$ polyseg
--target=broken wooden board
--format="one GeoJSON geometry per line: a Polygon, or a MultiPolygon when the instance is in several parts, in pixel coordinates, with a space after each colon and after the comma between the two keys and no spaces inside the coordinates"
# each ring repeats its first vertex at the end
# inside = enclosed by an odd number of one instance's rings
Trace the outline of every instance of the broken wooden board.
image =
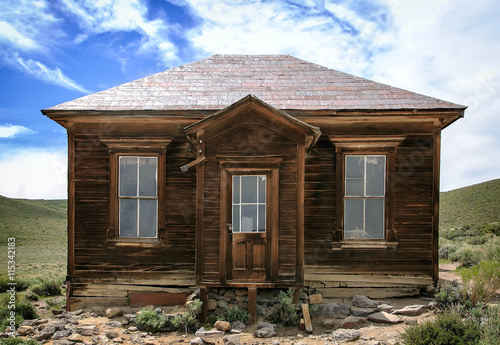
{"type": "Polygon", "coordinates": [[[305,329],[308,333],[312,333],[313,331],[313,329],[310,315],[309,310],[309,305],[307,304],[302,304],[302,309],[305,325],[305,329]]]}

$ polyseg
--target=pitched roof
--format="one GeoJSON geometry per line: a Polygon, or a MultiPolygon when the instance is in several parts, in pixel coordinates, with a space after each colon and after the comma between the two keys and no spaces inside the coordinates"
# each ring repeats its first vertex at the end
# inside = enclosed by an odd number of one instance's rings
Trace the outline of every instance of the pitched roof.
{"type": "Polygon", "coordinates": [[[49,108],[44,111],[67,111],[90,110],[106,111],[171,110],[220,110],[251,93],[277,109],[328,110],[386,110],[419,109],[466,109],[463,106],[379,83],[302,60],[289,55],[214,55],[208,58],[177,67],[49,108]]]}

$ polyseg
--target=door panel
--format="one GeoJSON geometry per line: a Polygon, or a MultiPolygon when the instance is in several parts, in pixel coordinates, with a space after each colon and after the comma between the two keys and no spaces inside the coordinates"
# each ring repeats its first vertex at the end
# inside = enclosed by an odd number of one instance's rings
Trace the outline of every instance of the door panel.
{"type": "Polygon", "coordinates": [[[264,281],[267,279],[266,258],[266,233],[233,233],[232,238],[232,265],[231,274],[233,280],[244,281],[264,281]]]}

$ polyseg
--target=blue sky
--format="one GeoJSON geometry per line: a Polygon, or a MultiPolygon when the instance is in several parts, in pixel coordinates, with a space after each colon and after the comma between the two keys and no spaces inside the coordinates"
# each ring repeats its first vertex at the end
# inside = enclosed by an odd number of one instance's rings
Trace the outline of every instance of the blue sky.
{"type": "Polygon", "coordinates": [[[329,67],[413,91],[469,106],[465,117],[443,132],[442,149],[441,190],[449,190],[500,177],[500,2],[483,0],[364,1],[284,0],[0,0],[0,195],[21,198],[66,198],[66,135],[64,129],[41,114],[40,110],[135,79],[216,54],[288,54],[329,67]]]}

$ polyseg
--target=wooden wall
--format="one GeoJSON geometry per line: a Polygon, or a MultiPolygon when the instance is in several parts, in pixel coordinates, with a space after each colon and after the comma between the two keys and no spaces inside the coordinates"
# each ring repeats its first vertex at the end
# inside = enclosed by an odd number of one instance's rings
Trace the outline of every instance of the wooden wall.
{"type": "Polygon", "coordinates": [[[205,183],[203,258],[202,279],[205,283],[218,281],[221,268],[219,264],[220,208],[220,166],[214,157],[218,155],[284,155],[284,162],[279,170],[280,184],[280,193],[279,197],[280,209],[279,214],[280,222],[279,231],[278,282],[294,282],[296,269],[296,233],[297,225],[296,221],[297,197],[297,144],[293,141],[270,130],[258,123],[246,122],[215,138],[206,142],[205,183]]]}
{"type": "Polygon", "coordinates": [[[432,135],[418,135],[408,135],[396,150],[396,163],[392,189],[395,197],[394,228],[398,245],[396,249],[378,248],[345,248],[332,250],[333,232],[336,227],[335,218],[335,197],[336,193],[335,176],[335,147],[326,137],[322,137],[306,160],[305,223],[305,268],[306,282],[322,281],[324,286],[341,286],[350,279],[358,282],[354,285],[362,285],[363,280],[357,279],[348,275],[363,275],[368,287],[373,280],[381,286],[389,286],[393,283],[431,283],[433,275],[432,253],[433,249],[434,159],[435,148],[432,135]],[[389,275],[402,278],[389,280],[382,277],[389,275]],[[419,277],[423,279],[408,280],[408,277],[419,277]],[[378,274],[380,279],[371,279],[378,274]]]}
{"type": "Polygon", "coordinates": [[[194,170],[183,175],[179,168],[193,159],[188,157],[188,143],[183,133],[173,133],[174,137],[166,152],[167,162],[165,182],[166,182],[166,199],[164,204],[165,224],[160,226],[159,233],[160,244],[145,246],[134,244],[106,243],[109,224],[110,203],[109,160],[108,148],[100,142],[97,135],[79,134],[74,135],[75,150],[74,155],[74,183],[75,187],[74,210],[74,277],[104,277],[123,276],[152,277],[174,277],[185,284],[194,284],[195,240],[195,207],[196,179],[194,170]]]}

